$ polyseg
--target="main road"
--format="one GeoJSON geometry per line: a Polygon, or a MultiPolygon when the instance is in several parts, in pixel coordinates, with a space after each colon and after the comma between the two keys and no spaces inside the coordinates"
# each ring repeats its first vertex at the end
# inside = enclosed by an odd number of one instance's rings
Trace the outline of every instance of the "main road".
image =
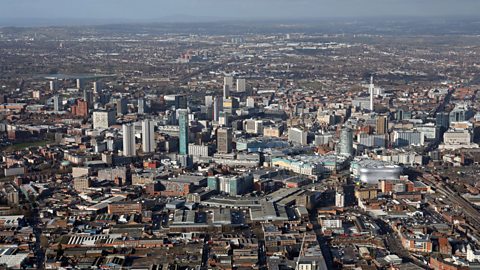
{"type": "Polygon", "coordinates": [[[321,231],[321,227],[319,223],[318,222],[317,215],[315,210],[310,210],[309,216],[310,220],[310,223],[312,223],[314,232],[315,232],[317,237],[317,241],[321,249],[324,260],[327,267],[327,269],[333,269],[333,259],[328,242],[328,240],[323,234],[321,231]]]}

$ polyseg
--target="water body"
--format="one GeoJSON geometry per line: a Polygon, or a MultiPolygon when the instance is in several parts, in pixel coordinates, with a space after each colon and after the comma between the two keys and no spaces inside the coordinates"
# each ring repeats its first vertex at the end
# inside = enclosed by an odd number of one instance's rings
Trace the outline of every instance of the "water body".
{"type": "Polygon", "coordinates": [[[105,78],[117,76],[114,74],[51,74],[47,75],[43,74],[45,75],[40,75],[38,76],[48,80],[64,80],[85,79],[89,80],[88,79],[92,80],[105,78]]]}

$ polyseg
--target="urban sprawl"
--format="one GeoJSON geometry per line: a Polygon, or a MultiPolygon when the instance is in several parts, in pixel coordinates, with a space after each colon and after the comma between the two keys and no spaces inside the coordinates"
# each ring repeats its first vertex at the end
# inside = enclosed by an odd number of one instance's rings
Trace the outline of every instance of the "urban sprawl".
{"type": "Polygon", "coordinates": [[[82,27],[0,28],[0,269],[267,269],[271,270],[376,269],[460,269],[480,269],[480,92],[479,35],[398,35],[386,33],[302,33],[296,26],[272,25],[270,31],[245,27],[244,34],[225,31],[226,25],[209,34],[203,31],[216,25],[185,26],[184,32],[152,27],[82,27]]]}

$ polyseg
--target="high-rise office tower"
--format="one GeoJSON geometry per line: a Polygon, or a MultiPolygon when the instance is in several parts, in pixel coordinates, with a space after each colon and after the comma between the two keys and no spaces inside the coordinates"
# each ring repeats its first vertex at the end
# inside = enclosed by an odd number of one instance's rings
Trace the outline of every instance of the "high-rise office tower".
{"type": "Polygon", "coordinates": [[[81,89],[84,87],[84,84],[82,79],[78,78],[77,80],[76,78],[76,88],[80,90],[81,89]]]}
{"type": "Polygon", "coordinates": [[[369,107],[370,111],[374,111],[374,89],[375,89],[373,81],[373,76],[371,76],[370,81],[369,89],[370,99],[370,105],[369,107]]]}
{"type": "Polygon", "coordinates": [[[406,107],[402,107],[404,108],[398,108],[394,115],[395,119],[395,120],[400,121],[406,120],[407,119],[411,119],[412,117],[412,111],[410,111],[410,108],[406,107]]]}
{"type": "Polygon", "coordinates": [[[187,95],[183,94],[179,95],[175,95],[174,99],[174,103],[175,109],[187,109],[188,102],[187,101],[187,95]]]}
{"type": "Polygon", "coordinates": [[[213,108],[214,102],[214,97],[212,96],[205,96],[205,107],[206,119],[211,120],[213,120],[214,114],[214,106],[213,108]]]}
{"type": "Polygon", "coordinates": [[[143,98],[139,98],[141,99],[138,99],[137,103],[138,111],[137,109],[138,114],[143,114],[147,111],[145,110],[146,108],[146,104],[144,99],[143,98]]]}
{"type": "Polygon", "coordinates": [[[50,91],[56,91],[56,85],[57,87],[56,81],[53,80],[49,82],[50,87],[50,91]]]}
{"type": "Polygon", "coordinates": [[[205,106],[207,107],[211,107],[213,104],[214,97],[212,96],[205,96],[205,106]]]}
{"type": "Polygon", "coordinates": [[[84,89],[83,92],[83,100],[88,103],[88,107],[91,108],[93,108],[94,98],[93,94],[90,90],[84,89]]]}
{"type": "Polygon", "coordinates": [[[127,114],[128,110],[128,104],[126,99],[122,97],[123,98],[118,99],[116,103],[117,113],[117,115],[123,115],[127,114]]]}
{"type": "Polygon", "coordinates": [[[220,112],[223,111],[223,98],[218,96],[214,98],[213,116],[213,120],[217,122],[218,122],[220,116],[220,112]]]}
{"type": "MultiPolygon", "coordinates": [[[[9,98],[7,94],[0,94],[0,104],[7,103],[9,98]]],[[[35,95],[34,93],[34,98],[36,99],[40,99],[41,96],[40,91],[34,91],[35,95]]]]}
{"type": "Polygon", "coordinates": [[[63,104],[62,97],[58,95],[56,95],[53,97],[53,101],[54,111],[57,112],[62,111],[63,109],[63,104]]]}
{"type": "Polygon", "coordinates": [[[227,112],[220,112],[220,115],[218,121],[218,125],[223,126],[230,126],[230,120],[229,122],[230,114],[227,112]]]}
{"type": "MultiPolygon", "coordinates": [[[[110,102],[111,96],[111,94],[109,93],[101,93],[97,95],[97,102],[101,105],[105,105],[110,102]]],[[[94,108],[95,106],[97,104],[94,104],[94,108]]]]}
{"type": "Polygon", "coordinates": [[[223,100],[223,105],[222,110],[231,114],[234,114],[234,112],[238,107],[239,109],[239,102],[237,98],[231,97],[231,98],[223,100]]]}
{"type": "Polygon", "coordinates": [[[228,99],[230,96],[230,86],[228,85],[224,85],[223,88],[223,97],[224,99],[228,99]]]}
{"type": "Polygon", "coordinates": [[[468,109],[463,106],[459,106],[457,105],[449,114],[449,121],[450,123],[457,122],[462,122],[467,120],[471,117],[467,117],[468,113],[468,109]]]}
{"type": "Polygon", "coordinates": [[[188,155],[188,133],[189,125],[188,114],[188,110],[184,109],[180,109],[176,112],[178,112],[179,126],[179,133],[180,131],[179,138],[179,154],[182,155],[188,155]]]}
{"type": "Polygon", "coordinates": [[[230,128],[221,128],[217,130],[217,152],[220,153],[231,153],[232,149],[232,136],[233,138],[232,129],[230,128]]]}
{"type": "Polygon", "coordinates": [[[134,124],[128,123],[130,124],[123,124],[122,128],[123,132],[123,156],[130,157],[132,157],[136,155],[135,142],[135,129],[133,125],[134,124]]]}
{"type": "Polygon", "coordinates": [[[149,153],[154,152],[155,148],[155,142],[154,125],[153,121],[152,121],[148,119],[144,119],[142,123],[142,149],[144,153],[149,153]]]}
{"type": "Polygon", "coordinates": [[[435,117],[436,119],[436,126],[440,128],[441,130],[445,131],[449,128],[450,124],[450,114],[447,112],[445,112],[441,111],[443,112],[438,112],[435,117]]]}
{"type": "Polygon", "coordinates": [[[101,92],[102,88],[102,86],[100,82],[94,81],[93,84],[93,91],[95,94],[99,94],[101,92]]]}
{"type": "Polygon", "coordinates": [[[255,98],[250,96],[248,98],[247,96],[246,103],[246,107],[251,108],[255,108],[255,98]]]}
{"type": "Polygon", "coordinates": [[[388,121],[386,116],[378,116],[376,120],[376,133],[380,135],[383,135],[387,133],[388,129],[388,121]]]}
{"type": "Polygon", "coordinates": [[[353,130],[347,127],[345,127],[341,130],[340,137],[340,141],[338,146],[339,148],[339,153],[340,155],[351,156],[353,153],[353,130]]]}
{"type": "Polygon", "coordinates": [[[237,92],[245,92],[246,90],[246,83],[245,79],[237,79],[237,92]]]}
{"type": "Polygon", "coordinates": [[[227,85],[231,91],[232,88],[233,90],[233,77],[231,76],[225,76],[224,79],[224,86],[227,85]]]}

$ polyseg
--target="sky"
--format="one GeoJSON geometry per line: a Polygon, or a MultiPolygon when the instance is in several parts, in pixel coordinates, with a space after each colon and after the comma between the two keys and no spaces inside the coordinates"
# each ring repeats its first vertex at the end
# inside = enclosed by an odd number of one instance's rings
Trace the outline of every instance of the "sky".
{"type": "Polygon", "coordinates": [[[128,21],[191,21],[196,19],[209,20],[288,19],[312,19],[356,17],[354,18],[371,17],[407,16],[412,17],[450,17],[479,16],[480,6],[480,0],[0,0],[0,20],[5,24],[15,25],[36,19],[56,21],[75,21],[80,23],[91,21],[117,22],[128,21]]]}

